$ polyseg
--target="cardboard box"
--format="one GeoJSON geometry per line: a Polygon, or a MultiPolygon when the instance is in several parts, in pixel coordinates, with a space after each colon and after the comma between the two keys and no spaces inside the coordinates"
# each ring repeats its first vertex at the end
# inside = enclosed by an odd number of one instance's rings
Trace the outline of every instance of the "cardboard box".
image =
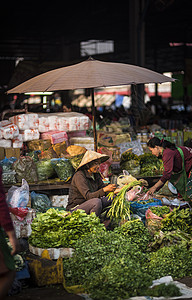
{"type": "Polygon", "coordinates": [[[5,148],[1,147],[0,148],[0,160],[3,160],[5,157],[5,148]]]}
{"type": "Polygon", "coordinates": [[[12,157],[16,157],[18,160],[20,156],[20,148],[4,148],[5,152],[5,156],[8,158],[12,157]]]}

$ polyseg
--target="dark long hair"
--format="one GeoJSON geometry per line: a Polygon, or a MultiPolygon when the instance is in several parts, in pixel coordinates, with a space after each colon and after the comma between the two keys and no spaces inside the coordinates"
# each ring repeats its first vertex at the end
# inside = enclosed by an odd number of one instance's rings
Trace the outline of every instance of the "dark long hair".
{"type": "Polygon", "coordinates": [[[155,146],[159,146],[164,148],[164,149],[168,148],[173,150],[176,149],[176,145],[175,144],[168,141],[164,139],[160,140],[159,138],[155,137],[152,138],[148,140],[150,141],[147,142],[147,146],[151,148],[155,148],[155,146]]]}

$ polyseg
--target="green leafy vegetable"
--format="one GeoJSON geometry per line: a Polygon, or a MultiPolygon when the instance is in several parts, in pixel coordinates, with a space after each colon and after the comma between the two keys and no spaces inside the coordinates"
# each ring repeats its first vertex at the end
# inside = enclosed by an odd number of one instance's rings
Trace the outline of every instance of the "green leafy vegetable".
{"type": "Polygon", "coordinates": [[[144,177],[146,176],[150,176],[161,175],[163,172],[163,163],[162,159],[157,158],[156,156],[150,153],[146,153],[140,156],[139,155],[140,163],[140,175],[144,177]]]}
{"type": "Polygon", "coordinates": [[[37,247],[46,248],[55,247],[53,248],[62,247],[72,247],[75,245],[76,241],[89,233],[97,231],[99,232],[105,230],[104,224],[101,224],[99,218],[92,212],[89,216],[82,210],[78,210],[71,213],[64,211],[60,211],[57,209],[51,208],[45,213],[39,213],[33,221],[31,226],[32,228],[32,232],[29,238],[30,244],[37,247]]]}

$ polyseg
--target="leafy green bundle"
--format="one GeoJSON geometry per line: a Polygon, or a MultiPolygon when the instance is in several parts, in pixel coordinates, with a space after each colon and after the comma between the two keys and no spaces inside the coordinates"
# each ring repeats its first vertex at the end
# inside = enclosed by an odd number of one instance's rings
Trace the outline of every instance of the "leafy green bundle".
{"type": "Polygon", "coordinates": [[[119,227],[116,227],[114,231],[115,232],[120,234],[126,237],[132,243],[137,245],[141,250],[146,251],[149,243],[152,239],[152,238],[147,229],[144,225],[142,221],[139,219],[133,219],[135,220],[128,221],[119,227]]]}
{"type": "Polygon", "coordinates": [[[57,209],[50,208],[46,213],[39,213],[33,221],[31,226],[32,228],[32,232],[29,238],[29,243],[34,246],[43,248],[47,248],[54,247],[54,248],[61,247],[73,247],[78,239],[92,232],[100,232],[105,230],[104,224],[101,224],[99,218],[92,212],[89,216],[82,210],[78,210],[71,213],[64,211],[60,211],[57,209]]]}
{"type": "MultiPolygon", "coordinates": [[[[111,219],[115,218],[114,219],[122,221],[126,219],[129,219],[130,221],[130,202],[126,200],[126,198],[125,196],[127,191],[131,188],[138,185],[143,185],[143,183],[144,182],[135,180],[128,184],[123,187],[113,200],[110,209],[108,213],[108,215],[111,219]]],[[[114,193],[109,193],[108,197],[111,199],[113,198],[114,193]]]]}
{"type": "Polygon", "coordinates": [[[162,221],[162,226],[161,230],[164,231],[173,231],[179,229],[182,231],[192,235],[192,213],[190,209],[189,208],[185,209],[181,209],[178,207],[179,208],[175,208],[168,214],[166,216],[162,221]]]}
{"type": "Polygon", "coordinates": [[[161,175],[163,171],[163,163],[162,159],[157,158],[156,156],[150,153],[146,153],[140,156],[139,155],[140,163],[140,175],[143,176],[150,176],[161,175]]]}

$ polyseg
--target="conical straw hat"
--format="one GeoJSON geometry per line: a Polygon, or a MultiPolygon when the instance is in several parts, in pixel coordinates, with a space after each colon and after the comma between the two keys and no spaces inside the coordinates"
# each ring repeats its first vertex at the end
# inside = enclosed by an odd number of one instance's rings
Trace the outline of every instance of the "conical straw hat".
{"type": "Polygon", "coordinates": [[[81,162],[77,169],[77,170],[83,166],[93,161],[99,161],[97,162],[102,163],[109,159],[109,156],[104,154],[101,154],[97,152],[91,150],[87,150],[83,157],[81,162]]]}

